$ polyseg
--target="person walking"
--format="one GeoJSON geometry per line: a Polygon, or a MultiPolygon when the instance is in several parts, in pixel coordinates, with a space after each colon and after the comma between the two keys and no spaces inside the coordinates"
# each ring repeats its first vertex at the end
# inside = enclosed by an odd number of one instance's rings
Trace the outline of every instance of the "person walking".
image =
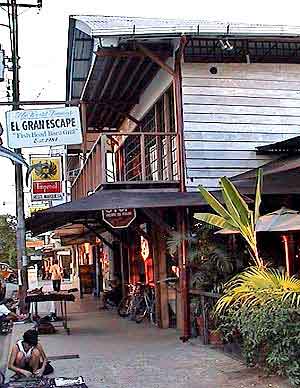
{"type": "Polygon", "coordinates": [[[59,292],[61,287],[61,285],[62,275],[60,266],[58,264],[58,260],[56,259],[54,259],[49,271],[50,275],[51,273],[51,278],[53,285],[53,290],[59,292]]]}

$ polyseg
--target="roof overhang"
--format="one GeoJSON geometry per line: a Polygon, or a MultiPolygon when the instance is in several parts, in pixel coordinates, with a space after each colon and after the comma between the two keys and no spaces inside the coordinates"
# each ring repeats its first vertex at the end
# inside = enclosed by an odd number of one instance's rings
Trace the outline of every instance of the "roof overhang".
{"type": "MultiPolygon", "coordinates": [[[[26,220],[26,224],[27,230],[31,230],[35,234],[39,234],[49,230],[53,230],[70,223],[87,225],[88,224],[102,224],[102,210],[109,209],[130,208],[141,209],[174,208],[179,207],[183,208],[192,207],[197,208],[206,205],[206,203],[197,192],[190,193],[172,192],[154,192],[150,190],[140,191],[131,190],[105,190],[99,191],[87,197],[50,208],[36,213],[26,220]]],[[[219,192],[215,195],[219,196],[219,192]]]]}
{"type": "Polygon", "coordinates": [[[104,128],[118,128],[138,101],[141,94],[159,70],[159,66],[141,53],[136,46],[137,41],[152,49],[164,62],[168,57],[172,57],[178,46],[180,37],[184,36],[205,39],[221,39],[225,37],[231,39],[273,39],[277,41],[287,39],[291,41],[300,39],[300,27],[216,22],[198,20],[140,18],[91,15],[73,15],[69,20],[66,96],[66,100],[80,100],[87,103],[88,126],[94,131],[98,131],[104,128]],[[119,56],[112,54],[107,56],[107,48],[114,52],[119,51],[119,56]]]}
{"type": "MultiPolygon", "coordinates": [[[[283,157],[268,163],[260,167],[263,174],[263,194],[270,195],[281,195],[300,194],[300,156],[293,156],[289,157],[283,157]]],[[[253,169],[230,179],[242,193],[250,195],[255,193],[257,169],[253,169]]]]}
{"type": "Polygon", "coordinates": [[[297,137],[290,138],[286,140],[266,145],[258,147],[257,148],[257,153],[262,154],[300,154],[300,136],[295,136],[297,137]]]}

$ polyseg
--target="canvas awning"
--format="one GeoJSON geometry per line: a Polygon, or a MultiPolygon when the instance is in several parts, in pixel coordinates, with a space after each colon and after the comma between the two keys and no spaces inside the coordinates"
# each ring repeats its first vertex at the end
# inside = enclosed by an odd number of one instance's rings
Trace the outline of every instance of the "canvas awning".
{"type": "MultiPolygon", "coordinates": [[[[26,220],[26,228],[36,234],[42,233],[46,231],[53,230],[69,223],[77,223],[77,224],[97,221],[102,222],[101,210],[109,209],[128,208],[142,209],[153,208],[190,207],[196,207],[207,205],[198,192],[189,193],[175,192],[154,192],[150,190],[138,191],[132,190],[105,190],[99,191],[87,197],[50,208],[33,214],[32,217],[26,220]]],[[[215,195],[220,197],[219,192],[215,195]]]]}

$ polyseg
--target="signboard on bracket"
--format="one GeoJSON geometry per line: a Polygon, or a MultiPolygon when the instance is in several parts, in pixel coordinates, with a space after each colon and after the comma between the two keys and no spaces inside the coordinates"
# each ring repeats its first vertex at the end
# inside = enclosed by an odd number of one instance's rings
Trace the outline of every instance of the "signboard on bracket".
{"type": "Polygon", "coordinates": [[[26,148],[50,146],[82,144],[82,134],[79,107],[65,107],[63,108],[45,109],[6,111],[6,118],[7,138],[9,147],[14,148],[26,148]]]}
{"type": "Polygon", "coordinates": [[[31,176],[32,186],[32,201],[51,200],[59,200],[63,198],[62,181],[62,174],[61,157],[48,157],[43,155],[39,157],[37,156],[30,156],[30,163],[32,170],[31,176]]]}
{"type": "Polygon", "coordinates": [[[112,209],[102,210],[102,215],[103,221],[107,223],[110,227],[118,229],[121,228],[126,228],[133,222],[136,217],[136,210],[134,209],[125,208],[121,208],[119,209],[112,209]]]}

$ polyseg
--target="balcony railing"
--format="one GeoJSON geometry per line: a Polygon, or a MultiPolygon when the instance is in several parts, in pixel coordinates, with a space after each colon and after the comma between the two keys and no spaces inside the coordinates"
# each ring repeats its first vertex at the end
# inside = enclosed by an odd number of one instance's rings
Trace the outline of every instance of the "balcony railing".
{"type": "Polygon", "coordinates": [[[72,186],[72,198],[77,199],[85,196],[97,189],[100,185],[122,183],[127,184],[140,182],[145,183],[162,182],[160,183],[175,182],[179,180],[178,169],[178,137],[176,133],[171,132],[167,133],[159,132],[140,132],[124,133],[106,132],[105,134],[101,134],[94,145],[72,186]]]}

